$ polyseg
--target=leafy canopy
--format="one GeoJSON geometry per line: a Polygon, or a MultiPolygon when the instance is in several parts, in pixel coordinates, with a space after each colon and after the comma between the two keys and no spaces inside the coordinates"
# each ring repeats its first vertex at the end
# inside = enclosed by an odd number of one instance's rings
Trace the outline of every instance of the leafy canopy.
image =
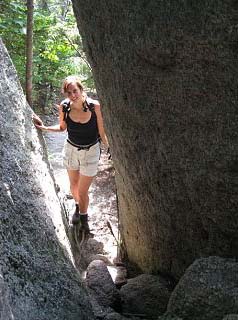
{"type": "MultiPolygon", "coordinates": [[[[41,95],[40,90],[47,88],[51,90],[51,93],[58,89],[61,83],[62,79],[71,74],[78,74],[81,78],[85,85],[90,90],[94,90],[94,84],[90,68],[85,58],[80,37],[77,28],[75,18],[72,11],[71,2],[67,1],[65,2],[47,1],[37,0],[34,9],[33,52],[33,79],[34,95],[36,99],[41,95]]],[[[23,87],[25,87],[25,63],[26,19],[26,4],[20,0],[6,0],[1,4],[0,21],[0,35],[8,50],[14,64],[23,87]]]]}

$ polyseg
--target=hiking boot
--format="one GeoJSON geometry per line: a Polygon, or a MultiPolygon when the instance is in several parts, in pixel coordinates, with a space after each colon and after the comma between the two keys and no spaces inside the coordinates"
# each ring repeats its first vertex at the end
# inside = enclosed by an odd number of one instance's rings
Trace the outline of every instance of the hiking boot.
{"type": "Polygon", "coordinates": [[[79,223],[80,221],[79,207],[76,203],[76,206],[75,211],[72,217],[72,224],[75,225],[79,223]]]}
{"type": "Polygon", "coordinates": [[[87,232],[85,233],[90,233],[90,229],[88,223],[88,214],[84,215],[80,215],[80,225],[81,223],[80,228],[81,230],[87,232]]]}

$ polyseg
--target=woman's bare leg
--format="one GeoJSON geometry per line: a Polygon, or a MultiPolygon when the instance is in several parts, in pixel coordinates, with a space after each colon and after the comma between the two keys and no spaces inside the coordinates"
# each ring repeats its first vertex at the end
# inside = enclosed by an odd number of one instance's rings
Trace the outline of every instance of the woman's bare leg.
{"type": "Polygon", "coordinates": [[[72,223],[77,225],[80,221],[81,223],[81,227],[85,230],[89,232],[88,220],[87,209],[88,211],[89,200],[88,191],[91,184],[93,180],[93,177],[81,175],[80,174],[78,170],[67,170],[70,182],[70,186],[71,192],[76,203],[76,206],[74,214],[72,218],[72,223]]]}
{"type": "Polygon", "coordinates": [[[70,189],[73,197],[76,203],[79,203],[79,191],[78,193],[79,188],[79,184],[80,174],[78,170],[71,170],[67,169],[67,171],[70,183],[70,189]]]}
{"type": "Polygon", "coordinates": [[[94,177],[80,175],[78,187],[78,198],[80,213],[87,213],[89,202],[89,198],[88,194],[89,188],[92,182],[94,177]]]}
{"type": "Polygon", "coordinates": [[[78,194],[79,198],[79,207],[80,211],[79,215],[79,219],[81,226],[80,228],[86,232],[89,233],[90,231],[88,223],[88,218],[87,209],[88,211],[89,200],[88,191],[93,179],[93,177],[86,176],[82,175],[80,175],[79,184],[78,194]]]}

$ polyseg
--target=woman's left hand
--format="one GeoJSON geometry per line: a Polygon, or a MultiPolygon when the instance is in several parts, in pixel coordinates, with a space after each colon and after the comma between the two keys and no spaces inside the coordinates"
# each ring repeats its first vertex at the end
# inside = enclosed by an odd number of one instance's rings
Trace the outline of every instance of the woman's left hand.
{"type": "Polygon", "coordinates": [[[43,122],[40,118],[40,117],[35,114],[32,115],[32,120],[35,126],[42,126],[43,124],[43,122]]]}

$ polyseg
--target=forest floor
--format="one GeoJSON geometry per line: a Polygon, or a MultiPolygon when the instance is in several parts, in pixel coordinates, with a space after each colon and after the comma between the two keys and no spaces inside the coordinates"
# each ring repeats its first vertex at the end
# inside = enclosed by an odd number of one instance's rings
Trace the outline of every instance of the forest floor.
{"type": "MultiPolygon", "coordinates": [[[[115,172],[112,160],[109,160],[105,149],[102,149],[102,152],[97,175],[94,179],[89,191],[89,196],[90,200],[89,205],[89,226],[95,240],[103,244],[103,253],[112,264],[115,258],[117,258],[118,252],[117,241],[119,237],[118,230],[118,216],[115,181],[115,172]]],[[[58,185],[61,195],[65,199],[64,204],[69,215],[69,220],[70,220],[74,211],[74,200],[70,196],[70,188],[67,173],[62,163],[62,152],[63,146],[67,133],[51,133],[44,133],[44,136],[48,151],[48,157],[53,170],[56,183],[58,185]]],[[[46,124],[48,125],[57,123],[57,118],[49,116],[43,118],[46,124]]]]}

